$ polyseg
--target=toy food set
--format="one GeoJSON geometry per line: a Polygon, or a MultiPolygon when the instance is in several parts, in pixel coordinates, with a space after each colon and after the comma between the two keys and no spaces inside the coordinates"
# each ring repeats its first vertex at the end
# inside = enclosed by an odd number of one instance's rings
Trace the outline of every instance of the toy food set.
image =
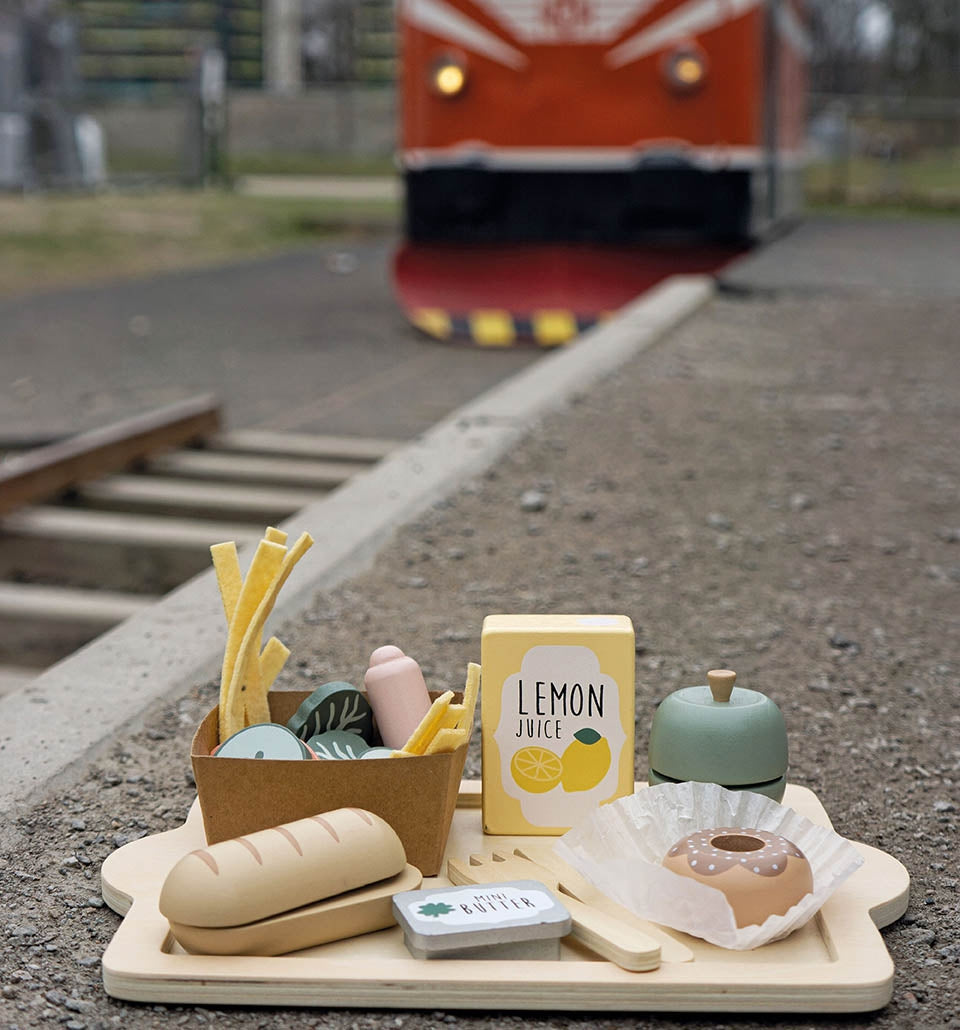
{"type": "Polygon", "coordinates": [[[649,781],[651,785],[692,780],[717,783],[732,790],[750,790],[779,802],[784,794],[788,761],[788,747],[786,729],[782,714],[774,702],[760,692],[733,686],[737,675],[729,670],[714,670],[707,673],[709,685],[682,688],[667,696],[657,709],[651,726],[649,746],[649,781]]]}
{"type": "Polygon", "coordinates": [[[857,848],[824,825],[818,825],[793,810],[752,791],[729,791],[714,783],[689,782],[652,787],[597,810],[557,843],[555,851],[601,891],[639,917],[694,935],[721,947],[739,950],[751,949],[789,935],[805,925],[864,861],[857,848]],[[742,923],[725,893],[726,885],[740,883],[749,895],[750,916],[769,906],[769,914],[759,923],[742,923]],[[752,852],[736,852],[729,841],[713,844],[720,832],[708,827],[751,828],[731,831],[729,835],[753,837],[762,847],[752,852]],[[691,860],[670,854],[677,847],[685,851],[692,836],[697,851],[695,873],[700,868],[702,848],[707,876],[679,875],[675,868],[691,860]],[[794,900],[786,909],[771,893],[785,878],[794,900]],[[807,863],[812,882],[808,889],[803,870],[807,863]],[[755,856],[752,864],[739,861],[750,853],[755,856]],[[740,867],[736,876],[729,875],[732,864],[740,867]],[[776,837],[787,843],[766,843],[776,837]],[[794,884],[794,871],[802,875],[794,884]],[[790,853],[800,851],[802,860],[790,853]]]}
{"type": "MultiPolygon", "coordinates": [[[[339,680],[310,692],[269,690],[289,651],[276,637],[262,643],[264,623],[283,583],[311,542],[305,534],[288,550],[285,533],[269,528],[243,579],[233,544],[212,550],[228,626],[219,703],[199,726],[190,749],[199,796],[183,827],[129,843],[107,858],[101,872],[104,899],[125,917],[102,961],[107,992],[131,1000],[265,1005],[596,1010],[851,1011],[881,1007],[889,1000],[894,969],[876,928],[901,916],[907,905],[909,878],[901,865],[882,851],[840,839],[813,793],[791,784],[785,809],[759,794],[697,782],[633,785],[634,645],[630,620],[617,616],[491,616],[483,626],[483,820],[479,814],[480,784],[460,784],[480,686],[480,667],[470,664],[463,692],[429,691],[415,662],[392,644],[373,651],[362,691],[339,680]],[[756,850],[747,882],[766,887],[805,854],[812,887],[786,909],[749,924],[713,884],[730,881],[756,850]],[[725,866],[707,884],[667,868],[674,857],[689,866],[694,834],[725,866]],[[729,954],[787,936],[760,961],[729,954]],[[546,841],[574,825],[561,841],[546,841]]],[[[764,730],[751,711],[743,748],[777,733],[772,719],[764,730]]],[[[714,703],[736,708],[736,692],[714,703]]],[[[668,763],[665,776],[686,776],[668,763]]]]}
{"type": "Polygon", "coordinates": [[[694,832],[675,844],[667,853],[662,864],[676,874],[690,878],[722,892],[732,910],[738,927],[761,924],[772,915],[782,916],[814,889],[810,865],[802,851],[785,837],[754,828],[723,827],[694,832]]]}
{"type": "MultiPolygon", "coordinates": [[[[643,930],[571,897],[566,897],[564,902],[571,916],[573,937],[593,952],[625,969],[638,972],[654,969],[660,964],[660,945],[643,930]]],[[[527,859],[505,852],[496,852],[489,856],[471,855],[468,861],[449,858],[447,875],[452,884],[491,884],[525,876],[536,878],[544,888],[559,890],[559,879],[547,869],[527,859]]]]}
{"type": "Polygon", "coordinates": [[[186,951],[199,954],[272,956],[382,929],[395,924],[390,900],[396,892],[416,889],[422,880],[419,870],[407,864],[403,846],[390,825],[374,814],[355,808],[333,811],[191,851],[172,867],[163,884],[158,901],[160,911],[169,921],[173,936],[186,951]]]}
{"type": "Polygon", "coordinates": [[[481,663],[484,688],[482,702],[483,826],[488,834],[562,834],[599,805],[631,793],[634,788],[634,683],[635,641],[632,623],[625,615],[487,615],[482,630],[481,663]]]}
{"type": "Polygon", "coordinates": [[[324,684],[312,692],[268,690],[290,652],[274,637],[261,649],[263,628],[281,587],[312,542],[306,533],[288,550],[286,533],[270,527],[256,549],[246,576],[242,577],[234,543],[216,544],[211,550],[228,627],[219,704],[199,725],[190,748],[207,843],[214,844],[339,808],[355,807],[374,813],[391,824],[403,844],[408,861],[426,875],[438,873],[453,814],[479,692],[479,666],[470,665],[463,695],[448,691],[428,693],[425,712],[421,697],[410,689],[415,662],[391,644],[374,652],[373,667],[404,657],[402,695],[413,700],[413,715],[388,698],[390,683],[379,683],[371,698],[345,681],[324,684]],[[383,734],[402,746],[384,746],[383,734]]]}
{"type": "MultiPolygon", "coordinates": [[[[906,910],[910,880],[904,867],[887,853],[864,844],[853,845],[864,864],[836,890],[817,915],[770,949],[734,952],[685,934],[670,945],[670,932],[643,921],[591,886],[580,889],[576,877],[562,879],[594,907],[656,935],[662,946],[660,967],[646,972],[630,972],[588,950],[570,936],[562,940],[560,962],[492,958],[479,961],[426,961],[412,957],[397,926],[276,957],[191,955],[172,937],[169,924],[158,908],[158,897],[169,870],[191,850],[207,848],[197,803],[183,826],[127,844],[107,857],[102,870],[103,897],[113,909],[125,915],[102,959],[105,988],[113,996],[136,1001],[231,1005],[518,1011],[864,1012],[883,1007],[891,999],[894,966],[878,928],[895,921],[906,910]]],[[[491,850],[520,851],[557,863],[553,837],[485,837],[481,827],[479,783],[465,783],[451,828],[447,851],[452,858],[491,850]]],[[[812,791],[791,783],[783,800],[801,816],[820,827],[829,827],[828,815],[812,791]]],[[[661,851],[649,860],[657,866],[672,844],[696,828],[691,826],[659,835],[661,851]]],[[[799,844],[813,863],[813,854],[800,836],[784,826],[783,835],[799,844]]],[[[445,876],[425,879],[422,890],[450,887],[445,876]]],[[[736,825],[732,820],[709,820],[700,812],[700,827],[736,825]]],[[[664,789],[637,785],[637,797],[664,789]]],[[[757,826],[749,817],[738,825],[757,826]]]]}
{"type": "Polygon", "coordinates": [[[571,918],[566,908],[543,884],[534,880],[510,880],[494,884],[417,890],[397,894],[393,900],[394,915],[404,934],[404,943],[412,956],[422,959],[450,958],[498,960],[559,960],[560,942],[571,930],[571,918]]]}

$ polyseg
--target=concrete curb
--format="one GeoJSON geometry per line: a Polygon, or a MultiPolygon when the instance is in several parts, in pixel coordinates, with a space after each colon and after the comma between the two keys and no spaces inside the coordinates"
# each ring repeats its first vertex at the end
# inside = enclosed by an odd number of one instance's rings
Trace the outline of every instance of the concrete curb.
{"type": "MultiPolygon", "coordinates": [[[[317,541],[288,582],[272,619],[275,625],[300,613],[318,591],[330,588],[368,563],[388,536],[417,513],[487,467],[539,419],[629,360],[702,306],[714,292],[710,277],[678,276],[665,281],[573,345],[554,352],[457,410],[416,440],[320,502],[301,511],[282,526],[294,537],[307,529],[317,541]]],[[[0,699],[0,813],[22,808],[37,792],[104,747],[122,728],[135,726],[153,702],[181,697],[189,688],[217,675],[224,641],[224,623],[213,571],[197,576],[145,612],[136,615],[51,668],[26,687],[0,699]]]]}

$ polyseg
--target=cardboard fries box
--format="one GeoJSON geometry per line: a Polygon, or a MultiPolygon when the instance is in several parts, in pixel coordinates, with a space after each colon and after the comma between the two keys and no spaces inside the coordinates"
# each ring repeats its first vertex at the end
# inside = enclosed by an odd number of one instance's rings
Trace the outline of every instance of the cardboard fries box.
{"type": "MultiPolygon", "coordinates": [[[[407,861],[428,877],[439,873],[456,804],[467,750],[466,743],[452,753],[429,756],[364,760],[259,760],[212,757],[211,752],[218,744],[218,710],[215,706],[200,724],[192,741],[191,756],[208,845],[341,807],[363,808],[382,817],[393,827],[404,845],[407,861]]],[[[271,691],[268,696],[272,721],[285,724],[310,692],[304,691],[271,691]]],[[[453,701],[460,704],[463,695],[458,693],[453,701]]],[[[432,699],[442,692],[431,692],[432,699]]]]}

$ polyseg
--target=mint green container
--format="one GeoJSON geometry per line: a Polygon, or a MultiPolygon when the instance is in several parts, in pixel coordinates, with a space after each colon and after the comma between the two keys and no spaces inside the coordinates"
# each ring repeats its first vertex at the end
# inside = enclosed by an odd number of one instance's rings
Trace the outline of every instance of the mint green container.
{"type": "Polygon", "coordinates": [[[737,674],[728,670],[714,670],[708,673],[709,685],[681,688],[664,699],[656,711],[650,733],[648,782],[652,785],[692,780],[717,783],[730,790],[751,790],[779,802],[784,795],[788,762],[788,745],[784,719],[777,705],[762,693],[733,686],[737,674]]]}

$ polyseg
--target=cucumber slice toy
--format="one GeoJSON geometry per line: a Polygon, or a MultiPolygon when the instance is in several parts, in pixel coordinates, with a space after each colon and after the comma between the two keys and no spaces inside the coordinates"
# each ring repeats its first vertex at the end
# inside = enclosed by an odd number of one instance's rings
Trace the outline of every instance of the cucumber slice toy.
{"type": "Polygon", "coordinates": [[[235,733],[220,745],[213,753],[216,757],[255,759],[303,760],[311,757],[303,742],[285,726],[274,723],[259,723],[244,728],[235,733]]]}

